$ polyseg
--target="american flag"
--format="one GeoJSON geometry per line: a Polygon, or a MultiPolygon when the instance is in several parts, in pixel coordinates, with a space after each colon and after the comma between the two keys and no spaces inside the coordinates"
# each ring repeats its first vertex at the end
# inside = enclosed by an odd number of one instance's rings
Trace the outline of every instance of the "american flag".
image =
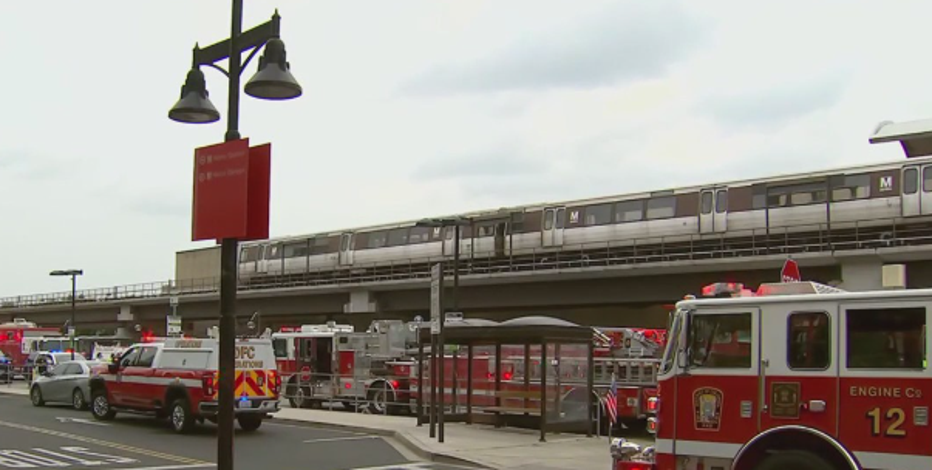
{"type": "Polygon", "coordinates": [[[615,374],[612,374],[612,380],[610,389],[604,398],[605,402],[605,406],[609,416],[609,423],[614,423],[617,419],[617,386],[615,374]]]}

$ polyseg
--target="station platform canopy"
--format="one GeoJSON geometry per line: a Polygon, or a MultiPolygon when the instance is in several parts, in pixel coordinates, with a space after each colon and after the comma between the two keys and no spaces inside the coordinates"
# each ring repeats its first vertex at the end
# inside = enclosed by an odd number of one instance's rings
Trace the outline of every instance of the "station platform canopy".
{"type": "Polygon", "coordinates": [[[869,139],[870,144],[893,142],[900,142],[907,158],[919,157],[932,155],[932,119],[924,119],[904,122],[883,121],[878,124],[869,139]]]}

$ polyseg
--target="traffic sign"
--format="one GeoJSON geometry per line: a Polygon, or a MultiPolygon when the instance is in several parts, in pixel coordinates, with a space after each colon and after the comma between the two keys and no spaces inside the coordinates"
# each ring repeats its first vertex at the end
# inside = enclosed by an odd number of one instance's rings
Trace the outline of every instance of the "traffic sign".
{"type": "Polygon", "coordinates": [[[798,265],[796,261],[792,259],[787,259],[781,271],[781,282],[785,283],[790,282],[801,282],[801,277],[798,265]]]}
{"type": "Polygon", "coordinates": [[[442,315],[442,298],[443,276],[442,263],[435,263],[431,269],[431,297],[430,301],[431,319],[431,334],[440,334],[440,323],[442,315]]]}
{"type": "Polygon", "coordinates": [[[166,330],[168,336],[177,336],[182,334],[182,321],[181,316],[175,315],[168,315],[166,318],[167,325],[166,330]]]}
{"type": "Polygon", "coordinates": [[[179,297],[177,296],[172,296],[170,299],[170,306],[173,307],[174,307],[178,306],[179,302],[179,297]]]}

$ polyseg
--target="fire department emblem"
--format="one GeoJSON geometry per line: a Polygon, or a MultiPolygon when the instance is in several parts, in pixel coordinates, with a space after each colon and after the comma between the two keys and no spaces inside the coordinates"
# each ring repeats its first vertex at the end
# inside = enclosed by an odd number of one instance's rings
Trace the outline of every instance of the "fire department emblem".
{"type": "Polygon", "coordinates": [[[720,427],[722,406],[723,402],[723,392],[719,389],[708,387],[704,387],[695,390],[693,395],[694,409],[694,418],[696,430],[718,431],[720,427]]]}
{"type": "Polygon", "coordinates": [[[800,383],[778,382],[774,382],[771,387],[771,403],[772,405],[771,416],[775,418],[799,418],[800,388],[800,383]]]}

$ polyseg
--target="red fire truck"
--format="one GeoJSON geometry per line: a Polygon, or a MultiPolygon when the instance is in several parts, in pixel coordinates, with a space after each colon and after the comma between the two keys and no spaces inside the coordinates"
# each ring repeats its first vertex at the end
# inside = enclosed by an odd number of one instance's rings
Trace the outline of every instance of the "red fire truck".
{"type": "Polygon", "coordinates": [[[373,413],[398,413],[409,400],[409,383],[412,373],[410,366],[412,352],[408,347],[415,337],[414,325],[395,320],[379,320],[372,323],[366,332],[356,332],[351,325],[339,325],[332,321],[322,325],[303,325],[299,327],[286,327],[271,335],[278,368],[285,386],[285,394],[292,407],[316,406],[325,401],[337,401],[350,409],[356,403],[362,403],[373,413]]]}
{"type": "Polygon", "coordinates": [[[0,324],[0,350],[10,361],[12,370],[14,375],[28,375],[27,363],[35,337],[61,337],[60,329],[51,327],[41,327],[22,318],[16,318],[11,322],[0,324]]]}
{"type": "MultiPolygon", "coordinates": [[[[278,368],[285,386],[285,395],[293,407],[315,406],[325,401],[341,402],[348,409],[359,403],[372,413],[397,414],[416,411],[418,380],[416,333],[419,324],[390,320],[372,322],[367,332],[355,332],[352,326],[333,323],[284,328],[272,335],[278,368]]],[[[648,415],[647,400],[656,394],[656,377],[663,346],[663,330],[608,328],[594,331],[594,339],[597,343],[594,376],[603,429],[608,429],[603,397],[610,386],[614,372],[618,391],[616,416],[626,426],[644,426],[648,415]]],[[[585,384],[588,348],[563,346],[558,374],[554,365],[548,377],[559,377],[563,403],[585,403],[585,396],[580,394],[585,384]]],[[[473,404],[478,407],[495,405],[495,377],[494,348],[475,347],[473,359],[473,404]]],[[[449,347],[445,355],[444,400],[447,405],[465,405],[468,368],[466,353],[455,354],[449,347]]],[[[502,385],[504,389],[525,390],[524,346],[502,346],[502,385]]],[[[539,346],[530,346],[531,376],[527,379],[532,390],[539,388],[539,346]]],[[[425,361],[423,367],[425,392],[430,378],[430,361],[425,361]]],[[[448,318],[446,322],[465,321],[460,318],[448,318]]],[[[423,403],[430,404],[428,393],[423,403]]]]}
{"type": "Polygon", "coordinates": [[[611,444],[616,469],[643,470],[705,469],[764,470],[783,468],[803,470],[914,469],[932,467],[932,427],[929,423],[929,398],[932,394],[932,371],[926,366],[927,337],[924,330],[932,318],[932,289],[849,292],[813,282],[763,283],[754,295],[738,295],[737,289],[718,298],[685,299],[677,304],[659,376],[660,394],[650,402],[657,415],[651,418],[649,428],[657,436],[654,446],[644,448],[618,439],[611,444]]]}

